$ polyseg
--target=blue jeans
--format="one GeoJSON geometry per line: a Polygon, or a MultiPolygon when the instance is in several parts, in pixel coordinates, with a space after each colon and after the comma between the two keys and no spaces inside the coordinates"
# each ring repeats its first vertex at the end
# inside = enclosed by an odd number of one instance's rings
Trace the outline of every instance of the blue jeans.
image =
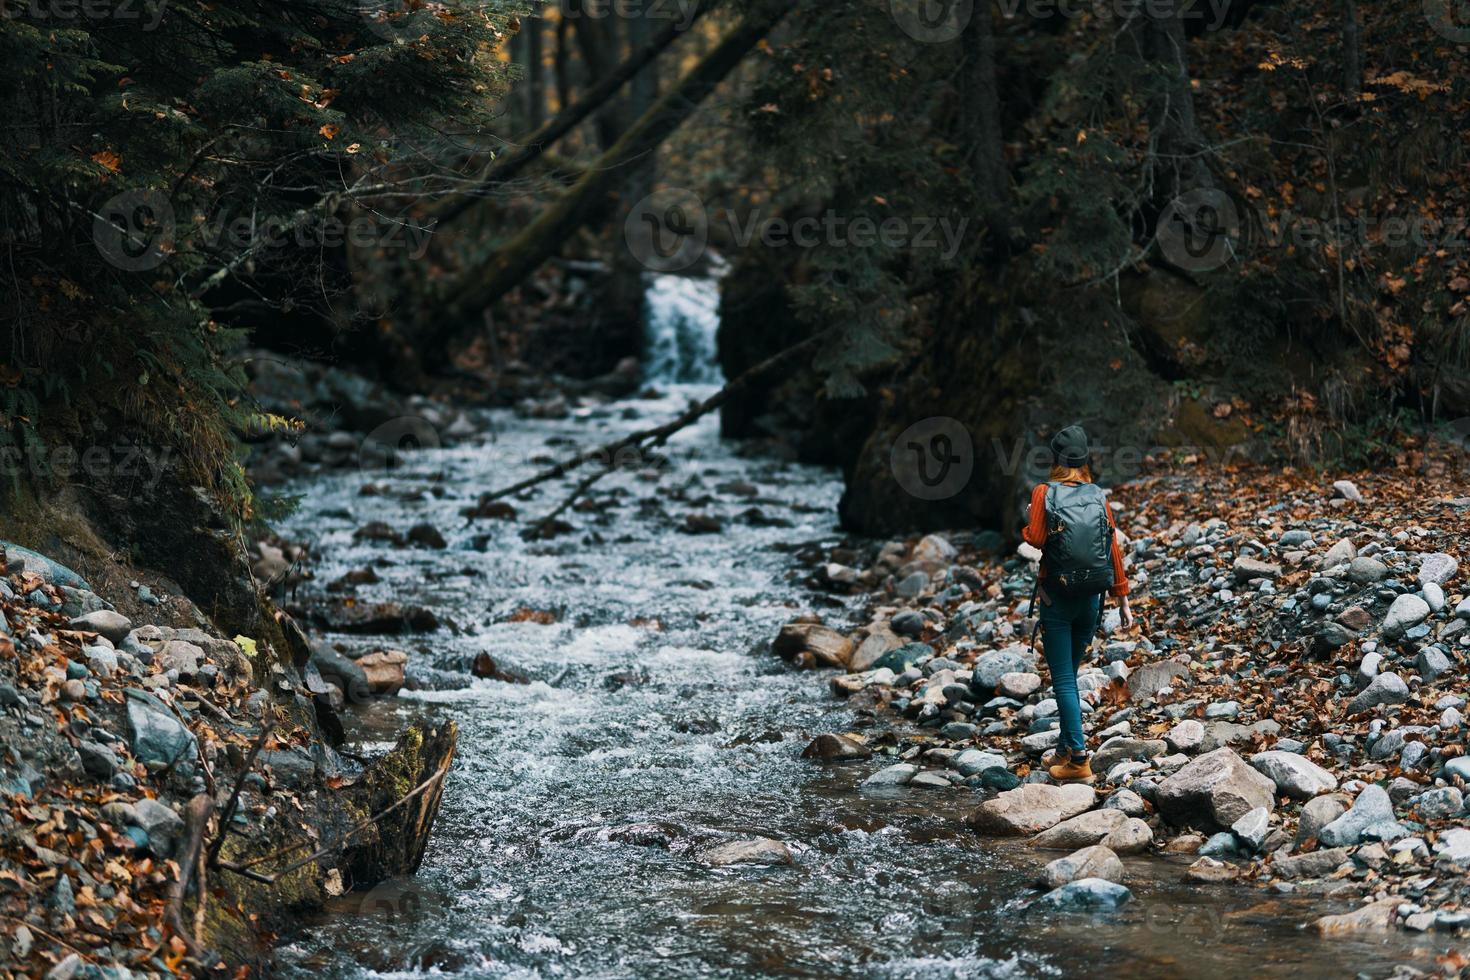
{"type": "Polygon", "coordinates": [[[1057,747],[1076,753],[1083,753],[1086,749],[1082,726],[1082,715],[1076,677],[1098,625],[1101,606],[1101,596],[1070,598],[1048,594],[1044,582],[1038,596],[1040,621],[1045,655],[1059,712],[1061,733],[1057,747]]]}

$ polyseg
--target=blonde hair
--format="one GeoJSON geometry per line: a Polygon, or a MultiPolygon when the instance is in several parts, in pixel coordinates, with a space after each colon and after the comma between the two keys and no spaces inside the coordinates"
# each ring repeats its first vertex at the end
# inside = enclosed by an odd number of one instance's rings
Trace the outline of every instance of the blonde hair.
{"type": "Polygon", "coordinates": [[[1050,471],[1049,482],[1072,482],[1089,483],[1093,481],[1089,465],[1084,463],[1081,467],[1071,467],[1059,464],[1053,466],[1050,471]]]}

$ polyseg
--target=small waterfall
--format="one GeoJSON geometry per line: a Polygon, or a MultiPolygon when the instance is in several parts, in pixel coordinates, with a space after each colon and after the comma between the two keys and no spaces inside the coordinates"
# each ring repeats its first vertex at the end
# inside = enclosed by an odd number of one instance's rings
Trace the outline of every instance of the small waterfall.
{"type": "Polygon", "coordinates": [[[643,314],[645,351],[643,372],[645,380],[669,383],[723,384],[724,378],[718,362],[716,333],[718,328],[719,280],[725,269],[721,262],[706,276],[685,276],[674,274],[654,274],[647,277],[643,314]]]}

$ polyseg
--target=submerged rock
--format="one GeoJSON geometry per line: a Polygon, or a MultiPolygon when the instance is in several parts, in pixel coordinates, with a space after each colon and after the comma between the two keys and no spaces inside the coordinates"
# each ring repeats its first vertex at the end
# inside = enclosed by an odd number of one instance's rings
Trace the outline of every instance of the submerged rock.
{"type": "Polygon", "coordinates": [[[1126,886],[1101,878],[1095,877],[1074,880],[1047,893],[1037,900],[1038,904],[1065,911],[1115,910],[1132,899],[1132,893],[1126,886]]]}
{"type": "Polygon", "coordinates": [[[780,841],[763,837],[733,841],[705,849],[699,853],[699,860],[712,867],[723,867],[742,864],[765,865],[788,865],[794,863],[794,856],[789,847],[780,841]]]}

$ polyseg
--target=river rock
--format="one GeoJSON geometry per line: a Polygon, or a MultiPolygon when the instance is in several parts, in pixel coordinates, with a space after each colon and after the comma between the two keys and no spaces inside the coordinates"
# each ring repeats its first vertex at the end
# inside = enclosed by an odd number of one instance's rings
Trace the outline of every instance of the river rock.
{"type": "Polygon", "coordinates": [[[1204,740],[1206,732],[1203,723],[1195,719],[1186,719],[1181,721],[1163,735],[1164,741],[1170,750],[1177,753],[1192,753],[1200,748],[1204,740]]]}
{"type": "Polygon", "coordinates": [[[1390,606],[1382,626],[1383,634],[1393,639],[1400,636],[1430,616],[1431,610],[1429,605],[1424,599],[1412,594],[1405,593],[1398,596],[1390,606]]]}
{"type": "Polygon", "coordinates": [[[1242,873],[1240,869],[1234,865],[1208,856],[1201,856],[1185,870],[1186,879],[1209,884],[1217,884],[1236,880],[1242,873]]]}
{"type": "Polygon", "coordinates": [[[1349,802],[1346,797],[1339,794],[1318,796],[1308,801],[1303,805],[1299,820],[1296,842],[1300,843],[1312,838],[1316,838],[1324,827],[1336,820],[1348,810],[1349,802]]]}
{"type": "Polygon", "coordinates": [[[1129,817],[1122,825],[1116,828],[1101,840],[1101,844],[1121,855],[1130,855],[1144,852],[1153,844],[1153,830],[1143,818],[1129,817]]]}
{"type": "Polygon", "coordinates": [[[1020,701],[1024,701],[1042,687],[1042,680],[1040,676],[1034,673],[1022,671],[1006,673],[999,678],[997,692],[1002,696],[1014,698],[1020,701]]]}
{"type": "Polygon", "coordinates": [[[1350,810],[1322,828],[1318,835],[1320,842],[1329,847],[1354,845],[1366,838],[1383,840],[1405,835],[1401,826],[1396,823],[1392,802],[1387,792],[1377,784],[1369,784],[1359,794],[1350,810]]]}
{"type": "Polygon", "coordinates": [[[1431,553],[1422,555],[1417,577],[1421,584],[1431,583],[1442,586],[1455,576],[1458,570],[1458,560],[1447,553],[1431,553]]]}
{"type": "Polygon", "coordinates": [[[1139,794],[1130,789],[1120,788],[1111,793],[1104,803],[1105,807],[1121,811],[1128,816],[1141,818],[1147,816],[1147,808],[1143,799],[1139,794]]]}
{"type": "Polygon", "coordinates": [[[193,735],[154,695],[132,688],[126,690],[127,714],[130,729],[132,754],[150,770],[162,770],[186,759],[192,759],[195,753],[195,740],[193,735]]]}
{"type": "Polygon", "coordinates": [[[809,623],[789,623],[782,627],[772,645],[774,651],[789,661],[805,651],[811,653],[819,664],[830,667],[846,668],[852,658],[853,642],[840,632],[819,624],[809,623]]]}
{"type": "Polygon", "coordinates": [[[1407,685],[1399,675],[1389,670],[1375,675],[1369,685],[1350,702],[1347,709],[1349,714],[1357,714],[1381,705],[1398,704],[1408,700],[1410,693],[1407,685]]]}
{"type": "Polygon", "coordinates": [[[911,764],[900,763],[886,767],[871,775],[862,783],[862,787],[875,788],[882,788],[900,786],[908,784],[919,771],[919,767],[911,764]]]}
{"type": "Polygon", "coordinates": [[[991,768],[1005,768],[1007,762],[1003,756],[977,749],[967,749],[954,758],[951,764],[963,776],[967,777],[982,773],[991,768]]]}
{"type": "Polygon", "coordinates": [[[1390,572],[1387,565],[1375,558],[1361,556],[1352,560],[1348,565],[1347,576],[1349,580],[1360,585],[1376,583],[1386,578],[1390,572]]]}
{"type": "Polygon", "coordinates": [[[1233,568],[1234,575],[1237,581],[1242,582],[1257,578],[1275,579],[1280,576],[1282,569],[1279,564],[1267,562],[1245,556],[1236,558],[1233,568]]]}
{"type": "Polygon", "coordinates": [[[132,624],[127,618],[112,610],[102,609],[71,619],[70,625],[72,629],[96,633],[115,644],[122,642],[132,630],[132,624]]]}
{"type": "Polygon", "coordinates": [[[952,562],[958,553],[956,548],[950,541],[938,534],[927,534],[915,546],[910,556],[911,561],[924,561],[945,564],[952,562]]]}
{"type": "Polygon", "coordinates": [[[1346,848],[1325,848],[1296,855],[1273,857],[1270,866],[1274,873],[1285,878],[1313,878],[1329,875],[1350,858],[1350,851],[1346,848]]]}
{"type": "Polygon", "coordinates": [[[1098,844],[1111,833],[1121,827],[1129,818],[1119,810],[1103,808],[1086,812],[1061,822],[1031,839],[1029,843],[1034,847],[1046,849],[1064,849],[1069,850],[1098,844]]]}
{"type": "Polygon", "coordinates": [[[819,735],[803,750],[800,757],[825,762],[841,762],[867,759],[873,755],[872,750],[864,744],[845,735],[828,733],[819,735]]]}
{"type": "Polygon", "coordinates": [[[1314,922],[1312,928],[1322,936],[1334,936],[1362,932],[1386,932],[1394,927],[1396,911],[1403,899],[1392,897],[1371,903],[1359,909],[1338,915],[1323,916],[1314,922]]]}
{"type": "Polygon", "coordinates": [[[370,693],[383,696],[392,696],[400,690],[405,680],[405,666],[408,661],[407,653],[400,650],[378,650],[357,658],[357,666],[363,671],[370,693]]]}
{"type": "Polygon", "coordinates": [[[1043,882],[1048,889],[1055,889],[1078,879],[1094,878],[1120,883],[1124,876],[1124,867],[1117,854],[1105,846],[1094,845],[1079,849],[1073,853],[1049,862],[1044,869],[1043,882]]]}
{"type": "Polygon", "coordinates": [[[1163,740],[1134,738],[1130,736],[1115,736],[1102,744],[1094,753],[1092,765],[1096,771],[1107,773],[1116,763],[1127,761],[1146,761],[1161,755],[1166,751],[1166,744],[1163,740]]]}
{"type": "Polygon", "coordinates": [[[883,655],[904,645],[904,641],[887,629],[878,629],[870,633],[851,655],[848,666],[853,672],[862,672],[872,669],[874,665],[883,655]]]}
{"type": "Polygon", "coordinates": [[[136,824],[148,834],[151,849],[159,856],[166,857],[172,855],[175,843],[186,827],[183,819],[171,808],[153,799],[143,798],[134,805],[134,819],[136,824]]]}
{"type": "Polygon", "coordinates": [[[708,866],[719,867],[743,864],[766,865],[788,865],[794,863],[794,856],[788,846],[780,841],[763,837],[755,837],[726,843],[711,847],[699,852],[699,859],[708,866]]]}
{"type": "Polygon", "coordinates": [[[1251,766],[1272,780],[1278,792],[1297,800],[1304,800],[1336,790],[1338,783],[1335,776],[1302,755],[1284,751],[1274,750],[1254,754],[1250,759],[1251,766]]]}
{"type": "Polygon", "coordinates": [[[1240,842],[1251,851],[1256,852],[1260,851],[1265,840],[1270,831],[1270,812],[1264,807],[1257,807],[1247,813],[1231,825],[1231,831],[1240,842]]]}
{"type": "Polygon", "coordinates": [[[1130,698],[1135,701],[1151,699],[1159,690],[1171,687],[1188,686],[1192,681],[1189,667],[1172,659],[1147,663],[1134,670],[1127,679],[1126,684],[1130,698]]]}
{"type": "Polygon", "coordinates": [[[1018,672],[1031,672],[1035,665],[1034,657],[1030,653],[1025,645],[1017,644],[1001,650],[989,651],[980,655],[974,663],[971,683],[973,688],[988,694],[997,687],[1002,677],[1009,673],[1018,672]]]}
{"type": "Polygon", "coordinates": [[[1214,750],[1198,757],[1159,784],[1154,801],[1161,814],[1176,825],[1211,831],[1227,829],[1249,811],[1258,807],[1275,809],[1275,785],[1228,747],[1214,750]]]}
{"type": "Polygon", "coordinates": [[[80,739],[76,748],[84,771],[95,779],[102,781],[110,780],[118,769],[118,759],[109,747],[87,739],[80,739]]]}
{"type": "Polygon", "coordinates": [[[1001,836],[1036,835],[1071,817],[1091,809],[1096,803],[1096,792],[1088,785],[1077,783],[1060,786],[1042,783],[1026,783],[980,804],[967,819],[967,824],[977,832],[1001,836]]]}
{"type": "Polygon", "coordinates": [[[1095,877],[1075,880],[1050,891],[1037,900],[1038,904],[1064,911],[1092,911],[1117,909],[1132,898],[1132,892],[1122,884],[1095,877]]]}
{"type": "Polygon", "coordinates": [[[1351,539],[1344,538],[1332,546],[1324,556],[1322,567],[1325,570],[1349,563],[1357,556],[1357,549],[1351,539]]]}

